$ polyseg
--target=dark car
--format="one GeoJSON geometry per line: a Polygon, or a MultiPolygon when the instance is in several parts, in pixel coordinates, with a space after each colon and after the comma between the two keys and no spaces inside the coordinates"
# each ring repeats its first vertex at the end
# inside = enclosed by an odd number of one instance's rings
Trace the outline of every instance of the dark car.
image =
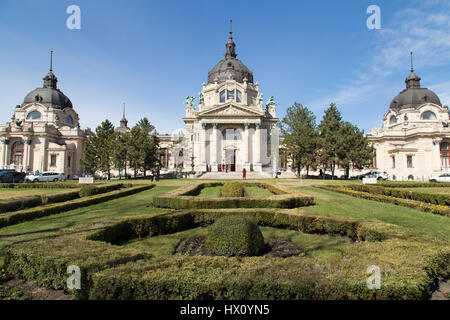
{"type": "Polygon", "coordinates": [[[25,181],[25,176],[27,175],[23,172],[9,171],[0,171],[0,183],[17,183],[17,182],[21,183],[25,181]]]}

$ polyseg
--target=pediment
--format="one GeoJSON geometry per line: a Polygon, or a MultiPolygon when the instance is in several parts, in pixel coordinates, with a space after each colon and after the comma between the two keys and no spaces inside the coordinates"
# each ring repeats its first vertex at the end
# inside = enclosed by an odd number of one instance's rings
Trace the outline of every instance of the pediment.
{"type": "Polygon", "coordinates": [[[249,108],[244,107],[231,104],[227,105],[221,106],[216,107],[203,111],[198,114],[199,116],[214,117],[238,117],[245,116],[260,117],[265,115],[263,111],[260,111],[249,108]]]}

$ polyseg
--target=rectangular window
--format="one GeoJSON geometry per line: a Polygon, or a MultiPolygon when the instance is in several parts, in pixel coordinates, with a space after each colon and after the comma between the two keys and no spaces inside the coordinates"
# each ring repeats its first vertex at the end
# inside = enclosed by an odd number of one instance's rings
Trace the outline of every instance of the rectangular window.
{"type": "Polygon", "coordinates": [[[413,168],[413,157],[412,155],[408,155],[407,158],[407,167],[409,168],[413,168]]]}
{"type": "Polygon", "coordinates": [[[68,156],[68,158],[67,167],[70,168],[71,166],[71,156],[68,156]]]}
{"type": "Polygon", "coordinates": [[[234,90],[227,90],[227,100],[234,100],[234,90]]]}
{"type": "Polygon", "coordinates": [[[242,93],[238,90],[236,90],[236,102],[239,102],[240,103],[242,99],[242,93]]]}
{"type": "Polygon", "coordinates": [[[220,103],[224,103],[225,101],[225,90],[222,90],[220,93],[220,103]]]}
{"type": "Polygon", "coordinates": [[[50,161],[50,165],[51,167],[55,167],[56,165],[56,163],[57,155],[51,155],[50,161]]]}
{"type": "Polygon", "coordinates": [[[396,161],[395,156],[390,157],[392,158],[392,168],[395,168],[396,166],[396,161]]]}

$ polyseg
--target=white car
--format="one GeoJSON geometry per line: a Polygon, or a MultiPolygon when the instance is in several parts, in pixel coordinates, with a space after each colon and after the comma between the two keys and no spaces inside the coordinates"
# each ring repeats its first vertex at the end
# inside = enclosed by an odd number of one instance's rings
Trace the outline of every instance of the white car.
{"type": "Polygon", "coordinates": [[[446,174],[442,174],[439,176],[433,176],[429,178],[429,181],[432,182],[450,182],[450,173],[444,173],[446,174]]]}
{"type": "Polygon", "coordinates": [[[53,182],[62,181],[66,180],[64,174],[53,172],[41,172],[43,173],[35,174],[31,174],[26,176],[25,181],[30,182],[53,182]]]}
{"type": "Polygon", "coordinates": [[[387,172],[385,171],[372,171],[367,173],[363,176],[366,178],[375,178],[378,180],[388,180],[389,178],[389,176],[387,172]]]}

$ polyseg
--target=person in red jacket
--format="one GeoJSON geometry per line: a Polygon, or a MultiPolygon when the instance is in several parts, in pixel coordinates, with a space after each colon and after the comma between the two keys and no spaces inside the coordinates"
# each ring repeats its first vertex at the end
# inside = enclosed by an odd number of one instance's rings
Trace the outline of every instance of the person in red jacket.
{"type": "Polygon", "coordinates": [[[243,179],[246,179],[246,170],[244,167],[243,172],[243,179]]]}

